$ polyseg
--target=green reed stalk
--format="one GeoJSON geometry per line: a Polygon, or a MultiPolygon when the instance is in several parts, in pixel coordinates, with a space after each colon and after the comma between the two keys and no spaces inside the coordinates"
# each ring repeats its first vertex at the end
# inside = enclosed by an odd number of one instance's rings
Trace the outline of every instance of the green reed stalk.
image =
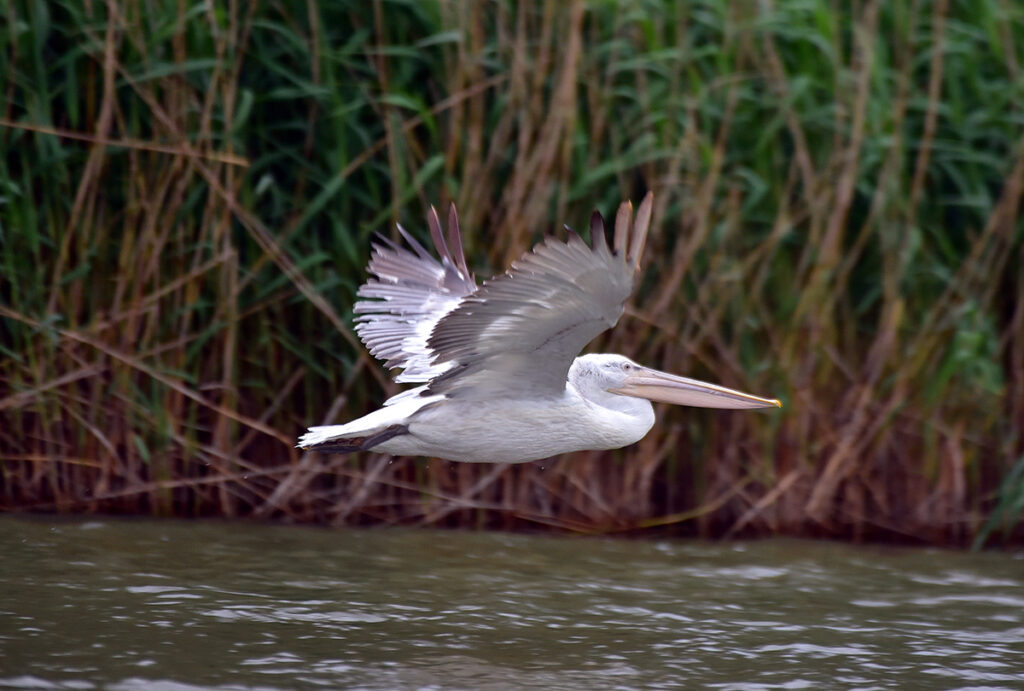
{"type": "Polygon", "coordinates": [[[1024,447],[1024,228],[1024,11],[1016,3],[866,3],[852,9],[825,2],[521,3],[280,3],[231,6],[67,2],[6,5],[0,46],[0,506],[6,510],[95,511],[193,516],[228,515],[353,524],[388,523],[605,532],[657,530],[673,534],[728,535],[800,534],[960,543],[1021,539],[1019,460],[1024,447]],[[605,212],[655,189],[657,206],[642,285],[618,328],[593,344],[668,369],[783,398],[786,409],[768,415],[661,409],[655,432],[629,450],[583,453],[517,467],[470,466],[423,460],[302,456],[291,445],[304,426],[362,415],[397,390],[360,346],[351,329],[351,309],[374,231],[392,234],[396,220],[423,237],[426,205],[457,201],[473,268],[486,277],[565,222],[582,228],[594,206],[605,212]]]}

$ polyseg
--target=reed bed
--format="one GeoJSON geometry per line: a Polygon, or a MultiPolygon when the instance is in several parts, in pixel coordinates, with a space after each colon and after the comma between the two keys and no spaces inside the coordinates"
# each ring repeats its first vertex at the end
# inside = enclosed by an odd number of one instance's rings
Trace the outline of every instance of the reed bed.
{"type": "Polygon", "coordinates": [[[804,535],[959,544],[1022,540],[1024,460],[1024,8],[1009,0],[962,3],[697,2],[408,2],[142,3],[58,0],[7,3],[0,39],[0,509],[235,517],[351,525],[386,524],[713,536],[804,535]],[[292,445],[305,426],[359,417],[397,390],[352,334],[351,309],[374,231],[390,232],[398,220],[422,237],[427,204],[457,202],[472,266],[484,277],[566,223],[584,228],[592,207],[606,212],[652,188],[657,197],[643,283],[617,329],[591,345],[669,370],[784,399],[785,409],[765,414],[660,408],[656,430],[630,449],[583,453],[517,466],[463,465],[426,459],[300,454],[292,445]]]}

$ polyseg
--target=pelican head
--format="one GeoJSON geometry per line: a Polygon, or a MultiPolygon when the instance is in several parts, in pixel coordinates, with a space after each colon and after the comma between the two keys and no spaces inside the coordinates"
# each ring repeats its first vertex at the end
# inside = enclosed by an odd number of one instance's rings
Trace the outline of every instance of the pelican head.
{"type": "Polygon", "coordinates": [[[577,358],[569,377],[579,388],[593,391],[598,388],[608,393],[660,402],[696,407],[731,409],[751,409],[781,407],[781,402],[777,399],[764,398],[713,384],[671,374],[640,365],[625,356],[614,354],[589,354],[577,358]]]}

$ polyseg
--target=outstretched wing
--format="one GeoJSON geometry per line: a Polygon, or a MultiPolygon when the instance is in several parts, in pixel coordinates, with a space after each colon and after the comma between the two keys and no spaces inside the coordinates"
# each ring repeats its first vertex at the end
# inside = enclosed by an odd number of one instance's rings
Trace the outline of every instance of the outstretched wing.
{"type": "Polygon", "coordinates": [[[457,306],[463,298],[477,290],[475,279],[467,267],[462,248],[456,211],[453,204],[449,211],[448,242],[444,238],[436,211],[432,207],[427,219],[432,238],[441,258],[439,262],[399,225],[399,230],[413,252],[384,238],[374,245],[368,270],[374,277],[361,286],[357,294],[362,299],[355,304],[356,331],[372,355],[384,361],[387,367],[405,369],[394,379],[398,382],[428,382],[449,369],[452,363],[435,362],[434,354],[428,346],[428,340],[437,323],[457,306]]]}
{"type": "Polygon", "coordinates": [[[566,243],[548,239],[512,265],[509,271],[484,283],[476,292],[465,296],[438,321],[425,345],[440,373],[427,387],[431,393],[487,395],[503,396],[513,392],[527,392],[532,396],[547,393],[556,394],[564,389],[569,368],[578,352],[593,338],[616,323],[632,290],[650,222],[653,198],[650,193],[643,199],[634,224],[631,204],[623,203],[616,217],[613,253],[605,241],[604,221],[596,211],[591,221],[592,246],[588,247],[574,232],[566,243]]]}

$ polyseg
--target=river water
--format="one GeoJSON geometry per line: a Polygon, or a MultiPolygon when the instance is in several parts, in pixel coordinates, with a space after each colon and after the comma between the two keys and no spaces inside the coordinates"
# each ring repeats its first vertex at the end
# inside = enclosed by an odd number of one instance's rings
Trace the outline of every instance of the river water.
{"type": "Polygon", "coordinates": [[[394,529],[357,531],[209,522],[26,519],[0,516],[0,687],[95,689],[270,689],[319,688],[409,689],[816,688],[1024,688],[1024,555],[855,546],[787,540],[733,543],[552,537],[394,529]]]}

